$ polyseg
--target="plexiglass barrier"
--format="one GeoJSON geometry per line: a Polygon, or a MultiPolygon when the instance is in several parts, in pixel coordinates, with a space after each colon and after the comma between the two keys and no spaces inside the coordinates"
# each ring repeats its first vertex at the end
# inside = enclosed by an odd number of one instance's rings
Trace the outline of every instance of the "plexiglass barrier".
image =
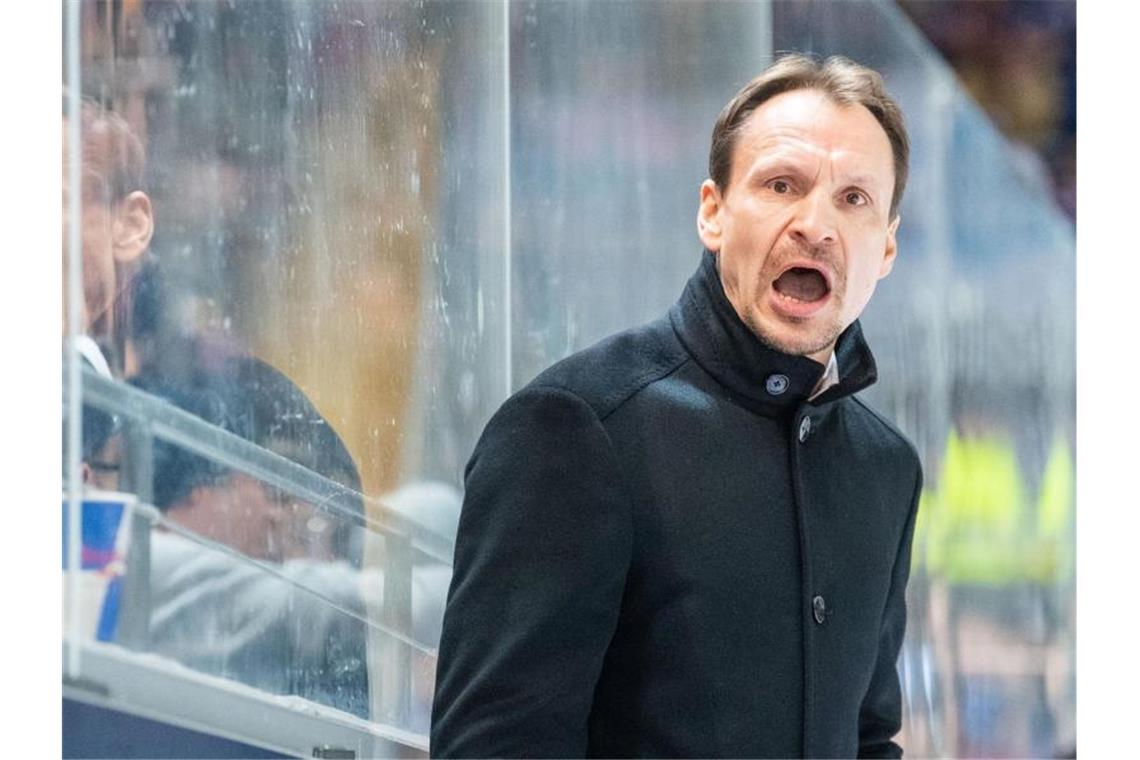
{"type": "Polygon", "coordinates": [[[879,364],[880,382],[866,393],[868,400],[897,422],[918,446],[924,462],[925,484],[910,585],[908,633],[900,663],[905,696],[903,745],[920,756],[1047,757],[1075,753],[1075,450],[1075,264],[1073,227],[1054,205],[1043,165],[1028,149],[1005,141],[901,12],[889,4],[792,2],[773,4],[774,48],[846,55],[880,69],[906,112],[912,145],[910,182],[902,205],[898,264],[863,316],[864,328],[879,364]]]}
{"type": "MultiPolygon", "coordinates": [[[[700,258],[694,222],[713,120],[731,95],[781,50],[844,54],[879,69],[906,112],[913,150],[896,266],[862,319],[881,377],[866,396],[916,441],[927,475],[910,588],[910,622],[900,666],[905,698],[903,745],[915,756],[1051,755],[1074,746],[1074,248],[1072,228],[1054,208],[1036,160],[1002,138],[956,83],[950,71],[893,5],[868,2],[328,2],[68,3],[77,36],[64,49],[80,76],[64,83],[65,157],[80,155],[78,178],[65,177],[65,222],[73,218],[81,276],[69,285],[78,386],[64,403],[83,423],[66,495],[90,502],[121,492],[128,526],[79,561],[103,564],[67,576],[67,636],[134,652],[281,699],[304,699],[366,725],[401,731],[408,751],[425,748],[435,657],[466,459],[497,404],[550,363],[610,333],[655,317],[670,306],[700,258]],[[114,616],[104,606],[116,583],[120,596],[114,616]]],[[[68,549],[88,548],[86,535],[74,530],[68,549]]]]}
{"type": "MultiPolygon", "coordinates": [[[[68,642],[108,641],[139,653],[157,654],[183,667],[282,697],[296,697],[411,733],[426,734],[442,614],[450,573],[450,540],[404,515],[409,509],[433,507],[432,500],[453,513],[459,506],[453,489],[405,488],[386,503],[366,503],[358,492],[294,462],[338,449],[334,441],[317,450],[289,422],[301,413],[274,414],[271,423],[251,429],[234,420],[254,420],[259,412],[226,374],[214,387],[172,390],[151,385],[149,394],[86,370],[83,377],[88,419],[98,411],[112,417],[112,432],[98,457],[117,462],[117,481],[101,483],[119,491],[84,489],[81,591],[85,591],[79,617],[68,620],[68,642]],[[273,435],[257,445],[228,427],[253,437],[267,426],[273,435]]],[[[310,466],[350,479],[319,460],[310,466]]]]}

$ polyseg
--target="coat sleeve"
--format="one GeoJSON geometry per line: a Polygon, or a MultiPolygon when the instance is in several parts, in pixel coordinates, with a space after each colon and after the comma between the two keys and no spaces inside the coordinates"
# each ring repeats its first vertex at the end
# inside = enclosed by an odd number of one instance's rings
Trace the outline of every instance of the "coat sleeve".
{"type": "Polygon", "coordinates": [[[434,757],[584,756],[587,749],[588,718],[602,663],[617,621],[631,552],[632,532],[628,493],[620,477],[610,439],[591,407],[576,395],[558,388],[526,389],[507,401],[488,425],[467,467],[464,500],[457,533],[454,570],[443,622],[431,730],[431,752],[434,757]]]}
{"type": "Polygon", "coordinates": [[[903,749],[892,739],[901,728],[901,692],[897,668],[897,663],[905,631],[907,614],[905,596],[911,563],[912,540],[922,484],[922,467],[918,465],[914,490],[902,536],[896,555],[889,592],[880,627],[878,653],[872,680],[862,702],[859,717],[859,744],[858,757],[863,758],[901,758],[903,749]]]}

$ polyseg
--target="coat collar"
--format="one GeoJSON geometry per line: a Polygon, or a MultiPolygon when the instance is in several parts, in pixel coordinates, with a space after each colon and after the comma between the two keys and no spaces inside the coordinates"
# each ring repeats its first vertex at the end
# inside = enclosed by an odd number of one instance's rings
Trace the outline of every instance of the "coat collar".
{"type": "MultiPolygon", "coordinates": [[[[713,252],[706,250],[696,273],[690,278],[680,299],[670,311],[670,320],[682,343],[698,364],[742,401],[744,405],[768,416],[779,416],[793,412],[806,402],[825,369],[823,365],[807,357],[785,354],[763,344],[740,319],[724,293],[713,252]]],[[[876,365],[857,320],[840,335],[835,348],[840,381],[810,402],[814,406],[821,407],[870,386],[877,380],[876,365]]]]}

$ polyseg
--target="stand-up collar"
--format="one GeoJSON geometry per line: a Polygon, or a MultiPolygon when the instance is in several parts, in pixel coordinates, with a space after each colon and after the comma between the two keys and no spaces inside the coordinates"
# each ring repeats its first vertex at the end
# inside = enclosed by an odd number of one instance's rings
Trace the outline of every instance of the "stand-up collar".
{"type": "MultiPolygon", "coordinates": [[[[706,250],[696,273],[690,278],[680,299],[670,311],[670,319],[682,343],[701,367],[742,400],[745,405],[762,413],[774,415],[792,412],[807,400],[825,370],[824,365],[804,356],[784,354],[763,344],[741,320],[724,293],[714,254],[706,250]]],[[[810,402],[815,406],[822,406],[867,387],[876,382],[877,372],[875,362],[857,320],[840,335],[835,349],[840,381],[810,402]]]]}

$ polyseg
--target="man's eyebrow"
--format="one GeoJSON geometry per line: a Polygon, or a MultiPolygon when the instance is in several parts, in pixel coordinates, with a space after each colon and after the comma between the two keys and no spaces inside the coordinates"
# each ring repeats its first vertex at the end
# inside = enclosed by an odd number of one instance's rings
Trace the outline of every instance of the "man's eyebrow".
{"type": "Polygon", "coordinates": [[[746,176],[751,178],[758,173],[768,173],[774,171],[786,171],[801,174],[807,173],[806,163],[786,155],[775,156],[758,158],[749,169],[746,176]]]}
{"type": "Polygon", "coordinates": [[[872,187],[877,186],[878,182],[872,175],[865,175],[862,174],[845,177],[844,182],[849,185],[853,185],[861,187],[872,187]]]}

